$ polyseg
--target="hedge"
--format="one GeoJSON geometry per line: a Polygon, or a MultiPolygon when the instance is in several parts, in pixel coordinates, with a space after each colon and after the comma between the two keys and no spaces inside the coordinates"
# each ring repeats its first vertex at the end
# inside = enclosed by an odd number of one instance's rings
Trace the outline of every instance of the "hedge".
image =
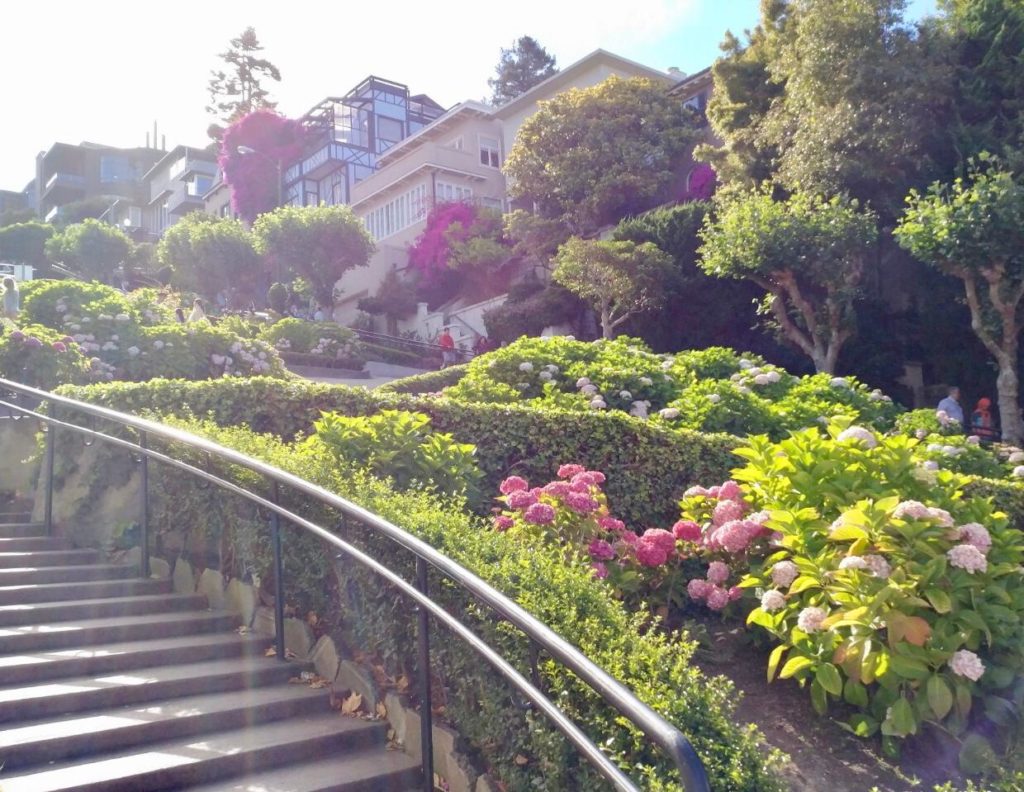
{"type": "MultiPolygon", "coordinates": [[[[223,428],[192,421],[174,423],[319,483],[420,537],[515,600],[627,686],[685,733],[706,765],[715,792],[780,792],[783,787],[774,772],[779,755],[761,750],[755,729],[734,723],[736,692],[724,677],[706,678],[691,660],[696,645],[685,636],[650,629],[644,617],[631,615],[584,566],[567,564],[561,549],[523,542],[490,529],[483,519],[467,514],[461,502],[440,500],[423,492],[395,493],[385,482],[338,469],[334,459],[314,444],[293,445],[237,427],[223,428]]],[[[479,767],[494,771],[510,792],[606,788],[542,717],[530,709],[471,650],[436,626],[431,665],[445,717],[466,739],[479,767]]],[[[360,565],[348,561],[331,570],[330,555],[310,537],[285,526],[284,535],[287,602],[302,614],[308,606],[333,625],[331,632],[343,646],[355,647],[393,678],[415,675],[415,613],[360,565]]],[[[679,790],[677,775],[668,759],[571,674],[544,656],[534,657],[529,641],[454,586],[440,583],[435,575],[432,594],[542,688],[598,743],[648,790],[679,790]]],[[[225,576],[258,577],[270,582],[266,514],[215,487],[202,487],[178,469],[151,464],[151,527],[156,545],[165,532],[181,530],[185,513],[193,530],[217,531],[202,544],[219,548],[225,576]]],[[[412,559],[351,521],[335,529],[409,578],[413,577],[412,559]]],[[[334,525],[337,516],[285,492],[283,504],[324,525],[334,525]]],[[[220,461],[200,458],[195,462],[262,492],[264,487],[251,473],[228,470],[220,461]]],[[[91,486],[107,487],[106,475],[98,471],[91,486]]],[[[83,453],[79,442],[70,454],[83,453]]],[[[119,467],[104,463],[100,471],[119,467]]]]}
{"type": "Polygon", "coordinates": [[[467,371],[467,364],[460,364],[436,371],[432,371],[395,380],[377,387],[376,391],[413,394],[436,393],[460,381],[467,371]]]}
{"type": "Polygon", "coordinates": [[[615,514],[636,528],[670,525],[678,516],[678,499],[688,486],[712,480],[723,480],[737,461],[730,451],[740,442],[735,437],[678,430],[670,431],[620,413],[579,412],[513,405],[461,404],[442,398],[386,393],[339,385],[254,378],[242,382],[216,380],[200,382],[156,380],[145,383],[111,383],[84,387],[64,386],[59,393],[131,413],[150,411],[163,415],[209,417],[221,426],[245,426],[286,439],[309,433],[322,411],[335,411],[348,415],[371,414],[383,408],[415,410],[429,414],[436,430],[451,433],[457,441],[476,445],[486,491],[495,492],[502,478],[514,473],[539,484],[554,479],[560,464],[575,462],[604,472],[608,478],[606,490],[615,514]]]}

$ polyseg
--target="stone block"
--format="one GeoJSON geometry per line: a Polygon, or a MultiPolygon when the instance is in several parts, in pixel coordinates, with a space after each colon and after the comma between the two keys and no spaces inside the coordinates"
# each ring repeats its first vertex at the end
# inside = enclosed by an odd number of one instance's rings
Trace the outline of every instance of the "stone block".
{"type": "Polygon", "coordinates": [[[207,568],[201,573],[197,586],[197,593],[204,595],[207,599],[210,610],[225,610],[224,584],[222,572],[207,568]]]}
{"type": "Polygon", "coordinates": [[[335,687],[339,690],[353,690],[362,696],[368,711],[374,712],[379,698],[376,686],[371,675],[359,665],[351,661],[341,660],[335,682],[335,687]]]}
{"type": "Polygon", "coordinates": [[[275,616],[272,608],[264,606],[260,606],[256,608],[252,626],[252,631],[265,635],[272,636],[276,635],[275,624],[275,616]]]}
{"type": "Polygon", "coordinates": [[[184,594],[190,594],[195,593],[196,587],[195,579],[191,564],[183,558],[179,557],[175,564],[172,579],[172,585],[175,593],[184,594]]]}
{"type": "Polygon", "coordinates": [[[340,661],[335,644],[331,638],[325,635],[318,640],[311,651],[309,659],[313,664],[318,675],[332,683],[336,680],[339,671],[340,661]]]}
{"type": "Polygon", "coordinates": [[[225,594],[225,609],[239,614],[242,624],[247,627],[252,625],[258,602],[258,597],[254,587],[237,579],[232,579],[228,584],[225,594]]]}
{"type": "Polygon", "coordinates": [[[299,660],[305,660],[308,656],[314,642],[314,638],[311,630],[306,622],[295,618],[284,618],[284,640],[286,650],[291,650],[299,660]]]}
{"type": "Polygon", "coordinates": [[[497,792],[499,788],[496,783],[490,776],[485,774],[480,776],[477,778],[475,792],[497,792]]]}
{"type": "Polygon", "coordinates": [[[150,561],[150,574],[152,578],[163,579],[167,578],[171,576],[171,566],[167,561],[162,558],[151,556],[150,561]]]}

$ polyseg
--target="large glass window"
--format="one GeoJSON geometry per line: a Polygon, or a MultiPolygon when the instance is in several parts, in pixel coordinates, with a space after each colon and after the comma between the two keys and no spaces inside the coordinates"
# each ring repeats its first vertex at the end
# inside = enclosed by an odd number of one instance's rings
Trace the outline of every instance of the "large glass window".
{"type": "Polygon", "coordinates": [[[496,168],[500,168],[500,154],[499,141],[495,138],[480,136],[480,163],[486,166],[496,168]]]}
{"type": "Polygon", "coordinates": [[[100,156],[100,181],[103,183],[112,183],[130,181],[134,181],[136,178],[135,171],[128,159],[122,156],[106,155],[100,156]]]}
{"type": "Polygon", "coordinates": [[[403,126],[402,122],[389,118],[378,116],[376,120],[377,126],[378,150],[383,151],[403,139],[403,126]]]}

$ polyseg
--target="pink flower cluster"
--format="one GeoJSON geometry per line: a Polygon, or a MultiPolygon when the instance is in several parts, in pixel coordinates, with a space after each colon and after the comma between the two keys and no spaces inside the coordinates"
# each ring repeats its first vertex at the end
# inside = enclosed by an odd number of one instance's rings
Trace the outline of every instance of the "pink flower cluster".
{"type": "Polygon", "coordinates": [[[721,611],[732,601],[739,599],[742,595],[742,589],[736,586],[727,589],[709,579],[704,580],[695,578],[689,581],[687,588],[687,593],[691,599],[704,603],[712,610],[721,611]]]}
{"type": "Polygon", "coordinates": [[[949,663],[951,670],[956,674],[976,682],[985,673],[985,667],[978,655],[968,650],[959,650],[954,654],[949,663]]]}
{"type": "Polygon", "coordinates": [[[764,513],[745,516],[750,506],[744,501],[742,491],[736,482],[729,480],[718,486],[709,488],[692,487],[684,493],[684,498],[699,497],[716,501],[712,509],[710,523],[705,529],[690,521],[679,521],[672,529],[681,540],[699,542],[711,551],[724,550],[732,555],[745,551],[754,540],[766,534],[766,530],[763,524],[767,517],[764,513]]]}
{"type": "Polygon", "coordinates": [[[953,519],[949,512],[939,508],[929,507],[917,501],[904,501],[899,503],[893,513],[894,518],[899,519],[932,520],[945,527],[953,527],[954,523],[953,519]]]}

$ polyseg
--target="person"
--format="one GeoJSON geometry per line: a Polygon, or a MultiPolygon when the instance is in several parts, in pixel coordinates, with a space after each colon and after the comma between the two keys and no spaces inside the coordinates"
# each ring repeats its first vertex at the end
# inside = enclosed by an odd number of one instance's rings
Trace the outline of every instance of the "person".
{"type": "Polygon", "coordinates": [[[937,407],[937,411],[943,412],[951,419],[959,424],[962,430],[964,423],[964,415],[963,410],[959,402],[960,396],[960,389],[956,386],[951,386],[948,391],[948,395],[940,401],[937,407]]]}
{"type": "Polygon", "coordinates": [[[186,322],[186,318],[183,309],[179,307],[175,309],[175,315],[177,322],[183,324],[186,322]]]}
{"type": "Polygon", "coordinates": [[[17,318],[20,311],[20,295],[16,281],[13,276],[5,276],[2,281],[3,289],[3,317],[13,320],[17,318]]]}
{"type": "Polygon", "coordinates": [[[192,310],[187,319],[188,323],[198,322],[207,318],[205,312],[203,302],[201,298],[196,298],[194,301],[192,310]]]}
{"type": "Polygon", "coordinates": [[[442,354],[442,361],[441,368],[443,369],[455,363],[455,343],[450,333],[449,327],[445,326],[438,341],[442,354]]]}
{"type": "Polygon", "coordinates": [[[984,441],[993,441],[997,439],[998,434],[995,428],[991,411],[991,400],[986,397],[982,397],[978,402],[976,407],[971,416],[971,426],[973,433],[984,441]]]}
{"type": "Polygon", "coordinates": [[[313,320],[317,322],[322,322],[326,321],[326,315],[324,311],[323,307],[317,304],[315,310],[313,314],[313,320]]]}

